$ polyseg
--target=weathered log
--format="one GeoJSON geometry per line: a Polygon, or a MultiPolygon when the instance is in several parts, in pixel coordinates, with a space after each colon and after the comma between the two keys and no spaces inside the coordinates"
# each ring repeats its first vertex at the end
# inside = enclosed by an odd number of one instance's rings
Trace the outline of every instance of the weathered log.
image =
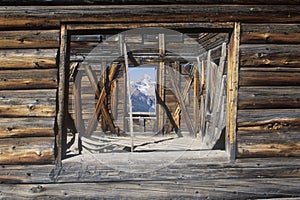
{"type": "Polygon", "coordinates": [[[290,67],[298,67],[300,64],[300,60],[299,56],[300,50],[300,45],[273,45],[270,44],[266,45],[241,45],[240,62],[241,67],[256,66],[274,66],[283,67],[281,66],[290,67]]]}
{"type": "Polygon", "coordinates": [[[1,90],[12,89],[44,89],[57,88],[57,69],[35,69],[33,70],[6,70],[0,71],[0,79],[1,83],[0,88],[1,90]]]}
{"type": "Polygon", "coordinates": [[[283,86],[279,87],[240,87],[239,92],[238,99],[239,97],[238,106],[239,109],[273,109],[278,108],[276,109],[293,108],[300,108],[300,87],[286,87],[283,86]]]}
{"type": "Polygon", "coordinates": [[[242,24],[241,31],[242,29],[241,36],[241,43],[254,44],[266,43],[281,44],[299,44],[300,42],[300,28],[298,24],[242,24]]]}
{"type": "Polygon", "coordinates": [[[48,105],[55,106],[56,104],[56,90],[54,89],[44,89],[42,90],[1,90],[0,93],[0,105],[48,105]]]}
{"type": "Polygon", "coordinates": [[[58,48],[59,46],[59,30],[28,30],[24,31],[1,31],[0,40],[0,44],[1,48],[58,48]]]}
{"type": "Polygon", "coordinates": [[[108,5],[106,6],[58,6],[54,7],[44,6],[2,7],[0,9],[0,28],[11,27],[23,27],[40,28],[44,27],[51,28],[55,27],[59,28],[60,22],[108,22],[126,22],[130,21],[143,22],[169,22],[173,21],[192,22],[198,21],[209,22],[219,22],[217,21],[230,22],[238,21],[245,22],[257,22],[261,23],[266,22],[298,22],[300,19],[300,12],[299,5],[278,5],[274,6],[264,5],[186,5],[130,5],[126,6],[118,5],[108,5]]]}
{"type": "Polygon", "coordinates": [[[261,157],[282,156],[299,156],[300,154],[300,142],[298,141],[289,142],[285,143],[265,143],[261,144],[254,142],[254,144],[248,141],[244,143],[240,142],[238,144],[238,157],[261,157]]]}
{"type": "Polygon", "coordinates": [[[174,1],[170,0],[94,0],[90,1],[80,0],[67,0],[63,1],[57,0],[18,0],[20,1],[14,0],[2,0],[0,5],[13,5],[11,6],[20,5],[75,5],[95,5],[118,4],[131,5],[129,4],[137,5],[141,4],[142,5],[155,4],[159,5],[164,4],[241,4],[252,5],[258,4],[262,5],[266,4],[271,5],[291,5],[295,4],[296,5],[300,3],[296,0],[285,0],[287,1],[279,0],[275,0],[268,2],[261,0],[213,0],[215,1],[209,0],[178,0],[174,1]]]}
{"type": "Polygon", "coordinates": [[[54,137],[33,137],[31,138],[23,138],[13,139],[15,138],[0,139],[0,163],[3,164],[41,164],[52,163],[54,160],[54,137]]]}
{"type": "Polygon", "coordinates": [[[298,72],[291,72],[265,71],[246,71],[240,70],[240,81],[239,79],[240,86],[298,86],[300,85],[300,81],[299,76],[300,78],[300,73],[298,72]]]}
{"type": "Polygon", "coordinates": [[[300,110],[298,109],[252,109],[250,110],[239,110],[237,119],[238,127],[243,127],[243,130],[250,128],[254,130],[256,129],[261,130],[268,130],[272,129],[275,130],[284,129],[288,130],[292,129],[295,130],[299,130],[300,124],[300,110]]]}
{"type": "Polygon", "coordinates": [[[1,118],[0,125],[0,138],[21,137],[54,137],[54,123],[55,119],[54,117],[50,118],[33,118],[29,117],[31,118],[1,118]]]}
{"type": "Polygon", "coordinates": [[[35,69],[44,68],[56,68],[57,66],[56,61],[57,49],[21,49],[15,50],[10,49],[12,50],[0,50],[0,69],[20,69],[31,68],[35,69]]]}
{"type": "Polygon", "coordinates": [[[54,117],[56,114],[56,106],[42,105],[29,104],[27,105],[15,105],[17,106],[11,105],[0,105],[0,117],[54,117]]]}

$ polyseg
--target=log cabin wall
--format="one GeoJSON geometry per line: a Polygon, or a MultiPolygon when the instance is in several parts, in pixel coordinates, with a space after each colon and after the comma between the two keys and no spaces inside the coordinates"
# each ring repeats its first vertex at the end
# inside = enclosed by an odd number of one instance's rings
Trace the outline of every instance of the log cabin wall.
{"type": "Polygon", "coordinates": [[[57,58],[59,42],[58,40],[59,30],[39,30],[26,28],[19,30],[14,30],[13,27],[9,29],[3,28],[0,32],[0,77],[1,81],[0,90],[0,118],[0,150],[1,154],[0,159],[0,163],[10,164],[23,163],[50,163],[54,161],[54,145],[55,137],[54,130],[56,111],[56,100],[58,80],[57,77],[57,58]]]}
{"type": "Polygon", "coordinates": [[[10,164],[23,163],[48,163],[54,160],[55,125],[58,79],[58,60],[60,25],[64,23],[113,23],[136,22],[144,23],[148,22],[239,22],[241,26],[238,99],[237,130],[237,157],[300,156],[300,90],[300,51],[300,6],[298,0],[275,0],[265,5],[266,1],[258,0],[251,1],[233,0],[211,1],[212,0],[187,1],[179,0],[175,3],[168,0],[161,1],[133,0],[118,1],[125,5],[111,5],[114,1],[106,0],[84,1],[80,0],[64,1],[41,1],[31,0],[23,1],[5,0],[0,2],[0,99],[1,103],[0,112],[0,163],[10,164]]]}

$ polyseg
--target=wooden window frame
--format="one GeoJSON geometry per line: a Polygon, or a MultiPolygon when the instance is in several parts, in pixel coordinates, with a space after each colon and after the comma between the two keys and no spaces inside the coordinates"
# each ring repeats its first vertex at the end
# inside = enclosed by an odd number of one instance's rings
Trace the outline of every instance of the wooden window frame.
{"type": "Polygon", "coordinates": [[[143,27],[159,27],[179,29],[196,29],[200,31],[202,29],[206,31],[209,30],[213,32],[226,32],[230,33],[230,39],[228,47],[228,52],[227,87],[227,95],[226,118],[225,150],[227,153],[229,161],[233,161],[236,159],[237,149],[236,139],[237,115],[238,88],[239,70],[239,54],[240,32],[240,23],[235,23],[231,22],[225,23],[209,23],[205,22],[189,23],[178,23],[124,23],[120,24],[118,23],[86,24],[61,24],[60,35],[59,73],[58,99],[56,125],[56,143],[55,147],[56,161],[56,166],[62,166],[62,161],[66,156],[66,137],[67,129],[64,121],[65,121],[68,108],[68,92],[69,82],[68,78],[70,59],[70,39],[71,33],[82,31],[105,30],[113,30],[111,29],[125,30],[143,27]]]}

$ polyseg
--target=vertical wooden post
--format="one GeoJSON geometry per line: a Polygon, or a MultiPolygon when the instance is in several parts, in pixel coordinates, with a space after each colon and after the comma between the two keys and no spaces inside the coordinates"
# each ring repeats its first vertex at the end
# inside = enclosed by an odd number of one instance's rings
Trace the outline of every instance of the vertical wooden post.
{"type": "Polygon", "coordinates": [[[125,67],[125,71],[127,79],[126,78],[127,91],[129,107],[129,124],[130,128],[131,142],[131,151],[132,153],[134,149],[133,132],[133,120],[132,105],[131,96],[130,83],[130,79],[128,67],[128,57],[127,53],[126,44],[124,44],[124,51],[125,67]]]}
{"type": "Polygon", "coordinates": [[[240,32],[240,23],[235,23],[234,30],[231,36],[228,53],[228,67],[227,78],[228,82],[227,91],[227,98],[226,121],[226,151],[228,152],[230,161],[234,161],[236,157],[237,146],[236,141],[236,135],[237,121],[236,123],[237,115],[237,108],[238,92],[239,58],[239,54],[240,32]]]}
{"type": "Polygon", "coordinates": [[[58,167],[62,166],[62,160],[66,155],[66,134],[67,130],[66,129],[66,125],[64,124],[66,113],[67,111],[68,113],[68,94],[69,66],[69,36],[67,30],[67,25],[63,24],[61,26],[60,40],[59,69],[59,75],[58,98],[58,103],[57,124],[56,147],[57,151],[55,152],[57,153],[56,158],[56,166],[59,166],[58,167]]]}
{"type": "MultiPolygon", "coordinates": [[[[160,61],[158,70],[157,71],[157,91],[159,96],[162,101],[165,101],[165,93],[164,89],[165,81],[165,70],[164,61],[160,61]]],[[[160,131],[164,132],[164,111],[162,106],[158,105],[157,106],[157,125],[158,131],[160,131]]],[[[165,37],[163,33],[160,33],[159,36],[159,54],[162,58],[165,54],[165,37]]]]}
{"type": "MultiPolygon", "coordinates": [[[[199,80],[198,78],[199,74],[198,70],[195,70],[193,76],[194,80],[193,81],[194,92],[193,90],[194,96],[193,102],[194,112],[194,125],[195,137],[197,137],[197,133],[199,125],[198,118],[199,118],[198,114],[199,116],[199,108],[198,104],[199,94],[199,80]]],[[[194,68],[196,68],[195,66],[194,68]]]]}

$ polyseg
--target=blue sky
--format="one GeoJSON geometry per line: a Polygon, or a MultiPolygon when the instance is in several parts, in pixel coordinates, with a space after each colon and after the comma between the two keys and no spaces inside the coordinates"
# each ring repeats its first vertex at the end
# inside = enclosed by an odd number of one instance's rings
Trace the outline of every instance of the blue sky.
{"type": "Polygon", "coordinates": [[[139,79],[145,75],[143,74],[146,74],[150,76],[152,80],[156,80],[156,71],[154,67],[129,67],[129,71],[130,81],[134,81],[139,79]]]}

